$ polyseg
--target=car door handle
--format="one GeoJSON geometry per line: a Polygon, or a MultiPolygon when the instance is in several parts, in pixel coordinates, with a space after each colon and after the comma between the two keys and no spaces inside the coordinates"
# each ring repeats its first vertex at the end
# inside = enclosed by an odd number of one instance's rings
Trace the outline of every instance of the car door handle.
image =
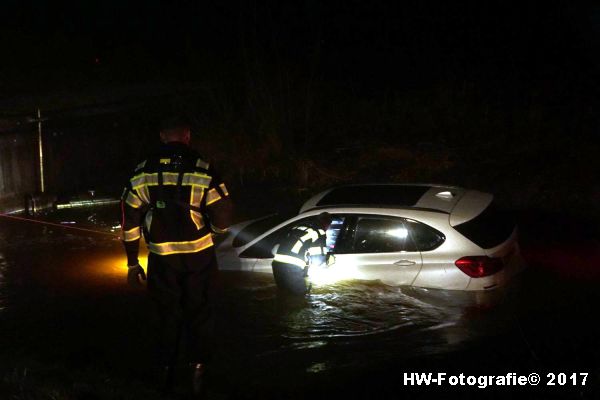
{"type": "Polygon", "coordinates": [[[394,265],[401,266],[411,266],[416,264],[416,262],[414,261],[403,259],[405,260],[400,260],[394,263],[394,265]]]}

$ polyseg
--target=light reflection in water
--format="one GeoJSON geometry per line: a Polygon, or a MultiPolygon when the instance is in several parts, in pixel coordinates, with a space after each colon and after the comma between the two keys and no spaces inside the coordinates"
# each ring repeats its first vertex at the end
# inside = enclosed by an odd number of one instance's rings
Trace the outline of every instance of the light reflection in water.
{"type": "MultiPolygon", "coordinates": [[[[346,281],[323,287],[315,286],[311,295],[305,298],[287,298],[279,294],[270,274],[221,273],[222,285],[217,304],[222,309],[216,315],[221,340],[226,344],[225,356],[257,360],[257,376],[290,359],[304,371],[315,374],[355,363],[375,363],[393,358],[442,351],[461,344],[481,331],[480,324],[495,332],[494,323],[483,323],[470,311],[481,304],[480,300],[456,302],[458,296],[415,291],[362,281],[346,281]]],[[[73,304],[87,304],[90,310],[110,309],[111,304],[132,304],[131,299],[142,298],[146,292],[126,292],[126,257],[118,239],[68,233],[63,230],[48,229],[43,231],[36,227],[35,235],[21,227],[10,233],[11,242],[2,248],[11,263],[10,269],[0,256],[0,307],[6,307],[6,315],[12,308],[20,316],[29,313],[40,331],[53,331],[53,321],[44,326],[37,307],[28,307],[31,292],[26,285],[33,285],[36,302],[52,299],[57,316],[69,311],[73,304]],[[14,299],[7,305],[5,299],[5,273],[9,268],[12,278],[19,278],[25,285],[10,293],[14,299]],[[65,295],[72,296],[75,302],[60,302],[65,295]],[[125,302],[121,296],[131,296],[125,302]]],[[[140,321],[129,317],[115,322],[113,313],[107,312],[108,323],[121,323],[125,329],[138,329],[126,326],[140,321]]],[[[147,251],[141,245],[140,265],[147,268],[147,251]]],[[[83,220],[70,215],[62,221],[83,220]]],[[[78,335],[78,324],[74,323],[73,335],[78,335]]],[[[98,223],[111,220],[98,217],[98,223]]],[[[244,376],[249,372],[245,369],[239,373],[244,376]]]]}
{"type": "MultiPolygon", "coordinates": [[[[254,349],[260,359],[271,360],[290,357],[306,358],[305,371],[315,373],[356,362],[365,363],[451,351],[473,339],[500,332],[508,326],[507,320],[510,316],[502,306],[503,295],[497,292],[484,296],[471,294],[392,287],[375,282],[357,281],[346,281],[327,286],[315,287],[308,297],[287,297],[278,292],[271,278],[265,274],[261,277],[233,273],[222,299],[229,309],[233,308],[240,327],[228,328],[240,332],[248,326],[259,326],[261,335],[267,342],[264,349],[254,349]],[[312,355],[319,353],[320,362],[316,363],[312,355]]],[[[240,335],[252,336],[250,331],[240,335]]]]}

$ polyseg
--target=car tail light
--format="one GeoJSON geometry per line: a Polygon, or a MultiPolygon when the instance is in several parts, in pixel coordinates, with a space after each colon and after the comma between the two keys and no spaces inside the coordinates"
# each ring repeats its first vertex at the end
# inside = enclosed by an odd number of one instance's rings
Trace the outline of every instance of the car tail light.
{"type": "Polygon", "coordinates": [[[501,258],[492,258],[485,256],[466,256],[455,261],[455,265],[464,273],[473,278],[479,278],[491,275],[501,270],[504,266],[501,258]]]}

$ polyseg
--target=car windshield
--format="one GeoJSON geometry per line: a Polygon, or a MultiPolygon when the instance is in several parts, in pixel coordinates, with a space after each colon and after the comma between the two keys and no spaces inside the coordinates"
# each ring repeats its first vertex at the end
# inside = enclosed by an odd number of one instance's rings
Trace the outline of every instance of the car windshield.
{"type": "Polygon", "coordinates": [[[251,223],[238,232],[238,233],[233,240],[232,245],[235,248],[243,246],[270,229],[281,223],[287,219],[287,216],[278,214],[274,214],[255,221],[251,223]]]}

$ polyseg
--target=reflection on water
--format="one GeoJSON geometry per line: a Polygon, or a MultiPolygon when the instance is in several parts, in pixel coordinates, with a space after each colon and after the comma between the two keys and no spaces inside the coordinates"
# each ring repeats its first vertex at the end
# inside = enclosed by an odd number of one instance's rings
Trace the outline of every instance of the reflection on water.
{"type": "MultiPolygon", "coordinates": [[[[526,357],[553,349],[570,348],[567,356],[588,348],[570,328],[581,322],[578,313],[585,313],[589,301],[576,303],[580,288],[567,288],[561,281],[556,285],[544,284],[537,276],[526,292],[518,291],[518,286],[486,293],[474,293],[391,287],[375,282],[352,281],[317,288],[307,297],[287,297],[279,293],[270,275],[222,271],[218,284],[218,296],[215,304],[218,336],[214,366],[217,376],[251,385],[264,380],[274,370],[282,381],[297,379],[298,374],[321,376],[340,371],[373,370],[382,365],[431,356],[462,352],[489,338],[503,337],[483,349],[526,357]],[[556,328],[555,320],[570,321],[561,329],[556,328]],[[571,303],[564,301],[571,292],[571,303]]],[[[8,222],[0,226],[0,336],[0,357],[24,353],[79,365],[105,363],[110,370],[121,368],[129,372],[141,363],[152,364],[148,350],[154,337],[152,306],[142,292],[129,289],[126,285],[125,257],[117,237],[69,232],[60,228],[14,222],[8,222]],[[137,338],[133,345],[125,338],[137,338]]],[[[72,225],[109,231],[115,224],[115,210],[108,208],[91,210],[70,210],[45,217],[57,221],[74,221],[72,225]]],[[[596,331],[582,327],[575,332],[588,332],[591,338],[596,331]]],[[[546,359],[555,360],[566,355],[553,353],[546,359]]]]}
{"type": "MultiPolygon", "coordinates": [[[[228,272],[221,275],[224,285],[220,314],[235,314],[235,323],[229,320],[222,321],[222,329],[233,330],[243,337],[253,336],[255,346],[248,350],[247,341],[235,351],[254,357],[253,364],[277,365],[289,369],[290,358],[294,359],[296,367],[310,373],[323,372],[333,368],[366,366],[391,360],[408,359],[421,355],[443,353],[459,349],[461,345],[491,333],[496,335],[507,329],[512,316],[510,306],[504,301],[507,293],[497,291],[484,296],[468,293],[448,292],[392,287],[375,282],[353,281],[318,288],[305,298],[289,297],[279,293],[271,277],[267,275],[228,272]]],[[[229,350],[237,345],[228,342],[229,350]]]]}
{"type": "MultiPolygon", "coordinates": [[[[272,357],[287,353],[319,349],[323,351],[342,348],[345,356],[354,351],[363,352],[362,345],[368,341],[374,353],[385,352],[389,358],[445,350],[481,333],[481,325],[496,330],[499,319],[495,317],[484,324],[470,316],[471,309],[481,307],[491,300],[455,294],[386,286],[378,283],[354,281],[316,288],[308,297],[287,297],[279,294],[270,274],[221,273],[222,286],[217,306],[228,310],[217,314],[222,331],[241,333],[255,339],[256,346],[241,351],[256,354],[260,357],[272,357]]],[[[94,286],[102,289],[122,286],[125,281],[125,258],[117,238],[83,233],[50,226],[15,223],[8,226],[10,239],[2,247],[12,255],[16,286],[14,307],[18,307],[20,297],[31,297],[30,288],[34,286],[39,297],[48,287],[59,286],[68,293],[84,286],[94,286]]],[[[88,227],[109,231],[116,223],[111,218],[114,210],[108,207],[89,210],[67,210],[46,216],[46,220],[69,221],[69,226],[88,227]]],[[[4,276],[8,263],[3,256],[0,260],[0,290],[3,307],[6,298],[4,276]]],[[[333,360],[323,363],[308,363],[307,370],[319,372],[338,364],[333,360]]],[[[146,265],[146,254],[142,253],[140,260],[142,265],[146,265]]]]}

